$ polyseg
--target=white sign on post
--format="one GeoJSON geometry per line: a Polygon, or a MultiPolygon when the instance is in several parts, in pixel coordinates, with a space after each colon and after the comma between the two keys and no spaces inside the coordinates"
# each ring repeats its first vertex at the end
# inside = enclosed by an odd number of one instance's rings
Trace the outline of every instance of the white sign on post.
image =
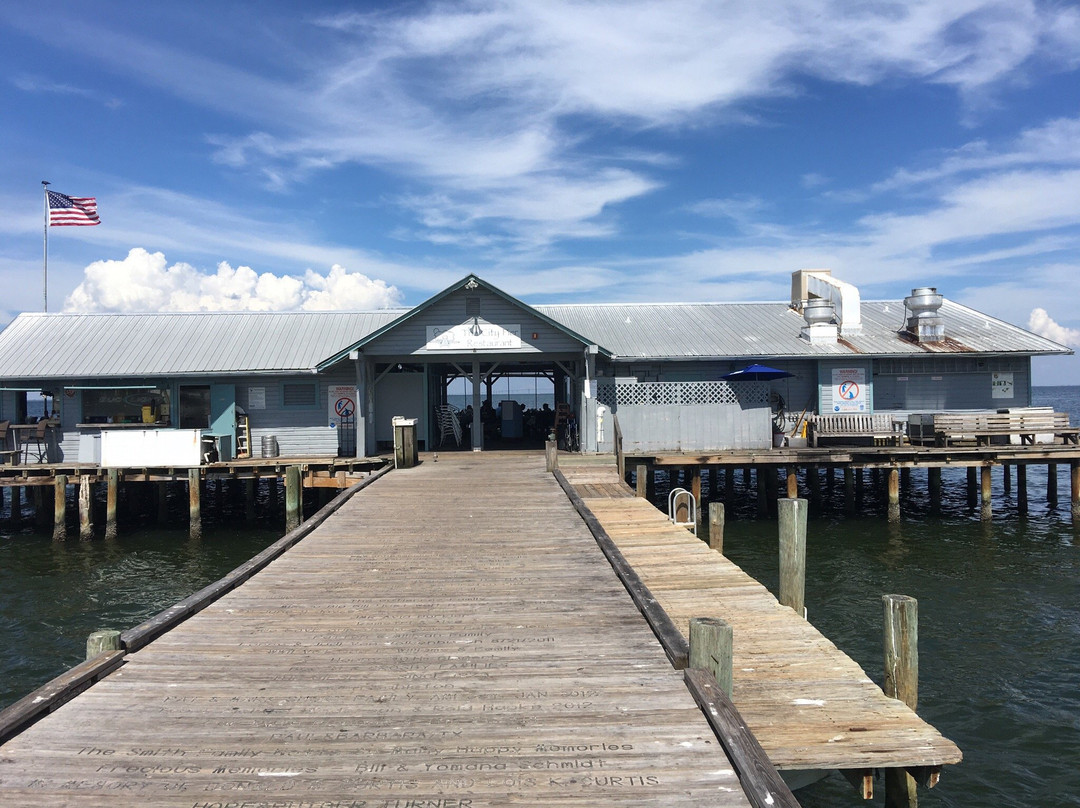
{"type": "Polygon", "coordinates": [[[861,368],[833,368],[832,373],[832,386],[833,412],[838,413],[863,412],[867,411],[867,403],[865,369],[861,368]]]}
{"type": "Polygon", "coordinates": [[[328,408],[329,426],[334,427],[343,419],[354,419],[356,415],[356,388],[348,385],[329,385],[328,390],[328,408]]]}

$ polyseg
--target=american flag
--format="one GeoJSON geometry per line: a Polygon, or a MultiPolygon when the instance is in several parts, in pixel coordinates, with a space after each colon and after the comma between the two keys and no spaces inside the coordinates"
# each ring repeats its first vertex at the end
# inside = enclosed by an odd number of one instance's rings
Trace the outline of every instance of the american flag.
{"type": "Polygon", "coordinates": [[[97,209],[96,198],[71,197],[49,190],[47,194],[50,226],[88,226],[100,224],[97,209]]]}

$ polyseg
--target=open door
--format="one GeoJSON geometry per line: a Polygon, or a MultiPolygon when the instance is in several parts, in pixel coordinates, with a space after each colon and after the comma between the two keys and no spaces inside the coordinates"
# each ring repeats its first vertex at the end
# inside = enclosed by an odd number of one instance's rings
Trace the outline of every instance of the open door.
{"type": "Polygon", "coordinates": [[[232,460],[235,456],[236,417],[235,396],[235,385],[221,384],[211,384],[210,389],[210,432],[216,439],[220,460],[232,460]]]}

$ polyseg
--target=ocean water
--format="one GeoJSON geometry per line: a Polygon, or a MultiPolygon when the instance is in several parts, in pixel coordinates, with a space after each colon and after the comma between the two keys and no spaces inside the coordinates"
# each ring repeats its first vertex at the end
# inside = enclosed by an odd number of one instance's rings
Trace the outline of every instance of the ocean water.
{"type": "MultiPolygon", "coordinates": [[[[925,476],[916,473],[902,495],[902,521],[889,525],[880,493],[866,492],[856,516],[844,516],[842,483],[826,490],[823,512],[811,515],[808,532],[806,599],[811,622],[859,663],[875,681],[882,682],[881,594],[900,593],[918,598],[920,629],[920,714],[963,749],[964,763],[946,768],[938,788],[919,791],[923,808],[974,806],[1025,808],[1032,806],[1080,806],[1080,533],[1070,520],[1068,467],[1058,467],[1059,503],[1047,503],[1045,466],[1032,466],[1028,474],[1029,510],[1025,516],[1017,512],[1015,477],[1011,495],[1005,496],[1000,469],[994,475],[995,521],[984,525],[967,502],[964,472],[944,473],[942,513],[930,513],[925,476]]],[[[131,520],[116,541],[54,543],[27,521],[13,529],[0,509],[0,701],[3,707],[83,659],[86,635],[99,628],[129,628],[223,575],[281,536],[280,513],[249,526],[224,494],[219,505],[206,505],[207,533],[200,543],[189,540],[185,529],[163,530],[138,519],[133,505],[125,509],[131,520]]],[[[775,592],[778,578],[775,520],[756,518],[753,491],[741,496],[728,507],[725,553],[775,592]]],[[[856,798],[846,781],[834,776],[797,793],[803,808],[883,804],[880,780],[877,797],[867,804],[856,798]]],[[[1036,388],[1036,403],[1071,413],[1072,423],[1080,423],[1080,387],[1036,388]]],[[[529,408],[534,403],[522,392],[512,396],[529,408]]]]}

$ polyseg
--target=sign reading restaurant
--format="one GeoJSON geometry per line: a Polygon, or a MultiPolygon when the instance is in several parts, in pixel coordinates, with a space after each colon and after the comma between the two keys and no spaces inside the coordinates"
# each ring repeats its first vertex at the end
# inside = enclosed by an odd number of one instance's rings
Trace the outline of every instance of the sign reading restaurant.
{"type": "Polygon", "coordinates": [[[471,321],[451,326],[427,326],[427,341],[424,349],[431,351],[447,351],[504,350],[521,349],[521,328],[519,324],[497,325],[475,318],[471,321]]]}

